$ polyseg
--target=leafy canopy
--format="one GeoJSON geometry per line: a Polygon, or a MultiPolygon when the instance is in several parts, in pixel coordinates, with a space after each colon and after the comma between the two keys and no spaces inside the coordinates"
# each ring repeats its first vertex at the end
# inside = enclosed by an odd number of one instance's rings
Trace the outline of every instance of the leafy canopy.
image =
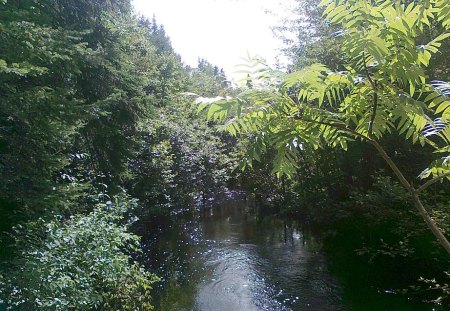
{"type": "MultiPolygon", "coordinates": [[[[234,98],[197,99],[198,111],[207,110],[208,119],[227,120],[223,128],[234,135],[240,134],[251,135],[253,142],[246,159],[250,166],[253,159],[258,160],[269,145],[275,146],[277,153],[273,170],[280,176],[284,174],[290,176],[294,174],[299,152],[308,147],[315,149],[325,146],[347,148],[348,142],[357,139],[373,142],[392,132],[396,132],[414,143],[429,144],[435,147],[438,152],[448,153],[450,149],[450,115],[449,84],[441,81],[430,81],[425,72],[432,56],[438,52],[442,42],[449,37],[450,19],[448,0],[434,0],[416,2],[387,0],[372,1],[360,0],[322,0],[321,5],[326,7],[324,14],[326,22],[342,30],[335,34],[343,37],[342,51],[345,61],[341,71],[332,71],[323,64],[314,64],[297,72],[285,74],[271,70],[267,67],[249,73],[250,86],[234,98]],[[427,42],[420,42],[421,35],[439,22],[446,31],[427,42]]],[[[439,159],[423,173],[422,177],[442,175],[450,171],[448,156],[439,159]]]]}

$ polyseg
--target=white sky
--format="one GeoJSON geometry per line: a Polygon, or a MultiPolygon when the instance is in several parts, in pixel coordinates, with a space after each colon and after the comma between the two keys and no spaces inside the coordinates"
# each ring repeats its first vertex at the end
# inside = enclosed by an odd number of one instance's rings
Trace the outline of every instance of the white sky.
{"type": "Polygon", "coordinates": [[[270,27],[276,25],[278,20],[288,12],[287,8],[295,0],[134,0],[133,3],[137,13],[152,18],[154,14],[158,23],[164,25],[166,32],[170,38],[175,51],[180,54],[185,64],[195,67],[199,57],[207,59],[211,63],[224,69],[228,75],[234,76],[233,72],[237,70],[235,66],[243,63],[247,53],[260,56],[266,59],[270,65],[275,65],[281,41],[273,36],[270,27]]]}

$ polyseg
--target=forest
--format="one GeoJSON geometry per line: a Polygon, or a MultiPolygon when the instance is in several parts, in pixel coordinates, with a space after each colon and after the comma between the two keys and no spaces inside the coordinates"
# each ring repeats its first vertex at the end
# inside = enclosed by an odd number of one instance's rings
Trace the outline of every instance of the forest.
{"type": "Polygon", "coordinates": [[[201,58],[195,68],[184,64],[157,18],[149,19],[136,14],[130,0],[0,0],[0,243],[0,310],[255,310],[450,310],[450,0],[295,0],[294,19],[273,26],[274,34],[285,43],[281,53],[289,59],[288,69],[271,68],[260,57],[250,57],[243,67],[244,79],[232,84],[223,69],[201,58]],[[233,282],[219,290],[205,286],[208,280],[216,281],[224,256],[239,261],[232,282],[244,277],[240,292],[233,282]],[[245,239],[235,240],[227,233],[234,226],[245,239]],[[240,298],[239,308],[227,300],[240,298]]]}

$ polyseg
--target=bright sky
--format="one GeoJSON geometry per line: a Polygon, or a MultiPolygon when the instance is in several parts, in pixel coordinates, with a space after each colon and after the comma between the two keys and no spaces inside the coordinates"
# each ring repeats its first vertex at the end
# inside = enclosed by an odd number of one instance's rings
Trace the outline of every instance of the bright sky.
{"type": "MultiPolygon", "coordinates": [[[[281,45],[281,41],[273,36],[270,27],[276,25],[281,16],[285,16],[289,6],[295,0],[133,0],[136,12],[152,19],[154,14],[158,23],[164,25],[166,32],[171,39],[175,51],[180,54],[185,64],[196,67],[198,57],[205,58],[211,63],[224,69],[228,75],[233,76],[233,72],[237,70],[235,66],[243,63],[243,59],[249,54],[263,57],[272,65],[277,64],[277,50],[281,45]]],[[[282,64],[284,60],[279,60],[282,64]]]]}

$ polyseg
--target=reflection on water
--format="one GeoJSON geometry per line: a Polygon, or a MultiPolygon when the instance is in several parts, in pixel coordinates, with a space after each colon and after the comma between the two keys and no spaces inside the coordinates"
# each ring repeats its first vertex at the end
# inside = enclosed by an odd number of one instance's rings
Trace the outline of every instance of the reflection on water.
{"type": "Polygon", "coordinates": [[[245,207],[236,203],[232,205],[224,205],[207,210],[193,219],[179,219],[168,227],[156,238],[146,241],[146,259],[151,268],[164,278],[160,285],[155,298],[157,310],[323,310],[344,310],[340,297],[342,296],[337,280],[329,273],[325,259],[320,250],[320,243],[312,236],[275,218],[268,218],[258,222],[254,216],[245,212],[245,207]]]}
{"type": "Polygon", "coordinates": [[[347,250],[345,254],[335,251],[341,247],[336,243],[334,251],[328,254],[328,263],[323,253],[321,243],[307,230],[301,230],[300,226],[272,217],[257,220],[250,209],[244,205],[233,201],[210,209],[202,210],[201,215],[181,214],[173,217],[169,223],[154,220],[140,221],[136,229],[143,238],[144,252],[139,260],[164,279],[155,290],[154,299],[156,310],[165,311],[177,310],[190,311],[201,311],[270,310],[278,311],[291,310],[338,311],[342,310],[363,311],[440,311],[445,309],[434,305],[411,301],[406,297],[376,286],[375,278],[386,278],[386,284],[403,288],[407,286],[397,274],[374,267],[369,268],[367,262],[359,260],[347,250]],[[339,282],[330,271],[329,267],[340,277],[339,282]]]}

